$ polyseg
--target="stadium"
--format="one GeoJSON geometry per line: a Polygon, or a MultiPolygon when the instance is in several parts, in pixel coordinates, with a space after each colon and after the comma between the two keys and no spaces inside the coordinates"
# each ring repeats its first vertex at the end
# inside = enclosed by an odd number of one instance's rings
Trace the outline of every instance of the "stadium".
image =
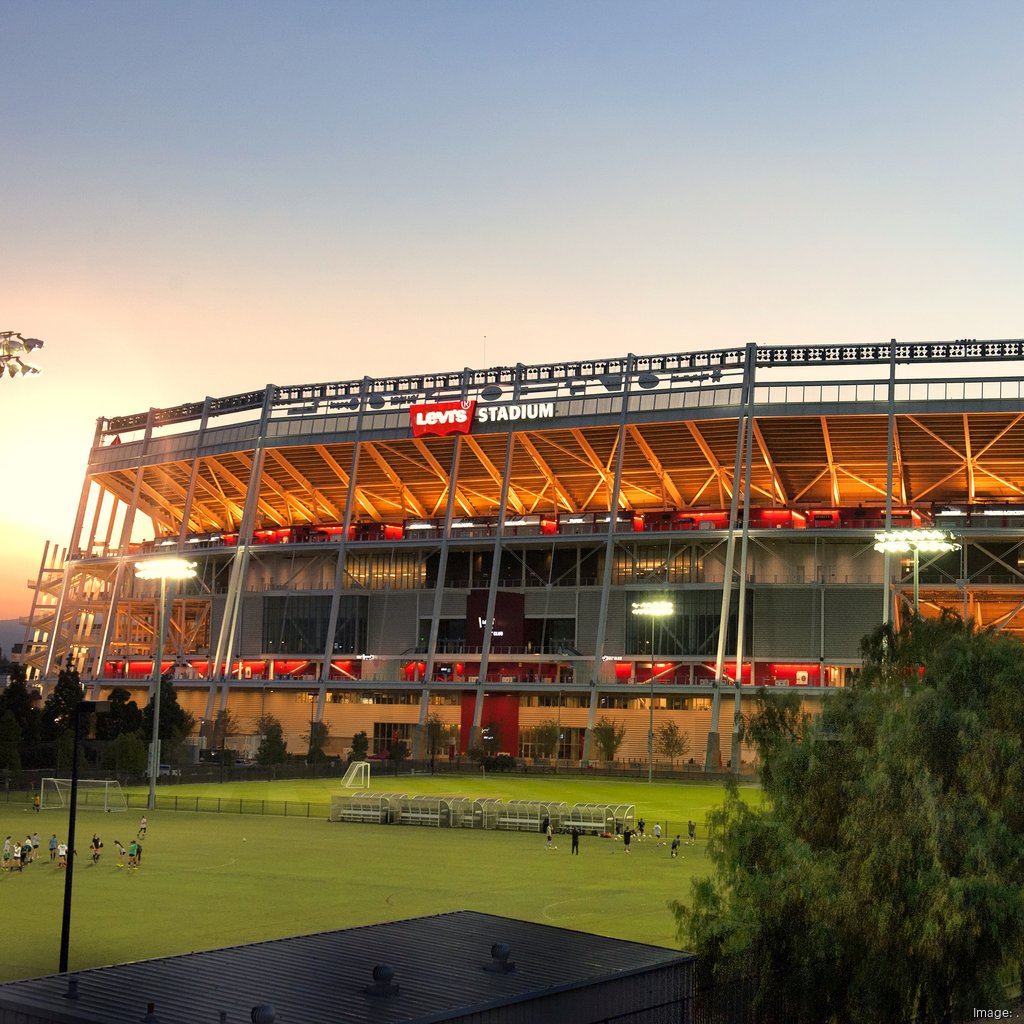
{"type": "Polygon", "coordinates": [[[68,548],[47,547],[35,582],[21,659],[43,689],[69,657],[97,698],[125,686],[140,704],[147,701],[161,634],[160,662],[206,743],[218,711],[229,708],[251,744],[261,714],[280,718],[291,750],[302,750],[311,722],[325,722],[336,754],[365,730],[377,755],[402,738],[423,758],[428,719],[448,728],[439,757],[455,757],[481,741],[520,758],[535,756],[535,726],[556,720],[561,760],[596,764],[595,728],[606,719],[626,728],[617,759],[644,763],[655,731],[672,722],[690,739],[681,760],[698,768],[742,768],[752,758],[736,729],[758,686],[793,689],[812,712],[859,671],[861,638],[882,623],[951,610],[978,625],[1018,633],[1024,628],[1021,544],[1024,509],[1024,341],[963,341],[830,346],[760,346],[284,386],[98,420],[68,548]],[[135,564],[164,552],[196,562],[196,576],[170,589],[166,630],[160,629],[161,584],[136,577],[135,564]]]}

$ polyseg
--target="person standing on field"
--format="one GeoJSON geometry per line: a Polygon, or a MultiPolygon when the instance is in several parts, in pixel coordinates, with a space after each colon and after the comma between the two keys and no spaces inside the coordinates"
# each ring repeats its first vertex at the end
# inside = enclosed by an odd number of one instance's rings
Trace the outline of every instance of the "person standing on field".
{"type": "Polygon", "coordinates": [[[693,820],[689,820],[688,825],[688,839],[687,844],[690,845],[694,844],[696,840],[696,825],[693,820]]]}
{"type": "Polygon", "coordinates": [[[681,844],[681,837],[677,834],[675,838],[672,840],[671,847],[670,856],[675,859],[678,855],[678,851],[681,844]]]}
{"type": "Polygon", "coordinates": [[[571,854],[575,855],[579,855],[579,844],[580,832],[579,828],[574,826],[571,832],[571,854]]]}
{"type": "Polygon", "coordinates": [[[146,815],[143,815],[140,820],[137,836],[140,839],[145,838],[147,830],[148,824],[146,815]]]}
{"type": "Polygon", "coordinates": [[[48,846],[51,863],[55,862],[58,844],[56,835],[54,833],[48,841],[48,846]]]}

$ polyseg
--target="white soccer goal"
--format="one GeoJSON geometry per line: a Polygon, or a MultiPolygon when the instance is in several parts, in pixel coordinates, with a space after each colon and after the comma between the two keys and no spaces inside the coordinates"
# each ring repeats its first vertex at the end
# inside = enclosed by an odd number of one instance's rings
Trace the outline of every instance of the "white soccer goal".
{"type": "Polygon", "coordinates": [[[350,765],[342,781],[342,786],[346,788],[351,788],[366,789],[370,784],[370,763],[367,761],[356,761],[350,765]]]}
{"type": "MultiPolygon", "coordinates": [[[[118,780],[88,780],[78,779],[77,806],[98,809],[109,812],[127,810],[127,802],[118,780]]],[[[66,808],[70,802],[71,779],[43,778],[41,782],[40,799],[40,809],[66,808]]]]}

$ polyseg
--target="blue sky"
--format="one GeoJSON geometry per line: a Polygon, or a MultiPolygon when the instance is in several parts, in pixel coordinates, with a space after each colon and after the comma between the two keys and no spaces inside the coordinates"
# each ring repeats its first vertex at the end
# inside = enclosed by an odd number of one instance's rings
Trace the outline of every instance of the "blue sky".
{"type": "Polygon", "coordinates": [[[1024,330],[1020,299],[1024,98],[1020,68],[1024,7],[1017,3],[492,2],[88,3],[2,1],[0,23],[5,84],[1,93],[0,328],[46,339],[43,377],[0,383],[0,425],[31,424],[32,444],[15,446],[4,459],[20,499],[0,513],[5,540],[0,571],[0,615],[24,613],[43,535],[67,543],[95,419],[254,387],[497,363],[706,348],[736,344],[1020,337],[1024,330]]]}

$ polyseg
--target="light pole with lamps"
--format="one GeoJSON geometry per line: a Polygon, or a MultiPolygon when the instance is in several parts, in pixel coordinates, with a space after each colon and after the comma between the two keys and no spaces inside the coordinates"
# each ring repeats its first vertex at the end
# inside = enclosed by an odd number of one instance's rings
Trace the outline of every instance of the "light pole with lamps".
{"type": "Polygon", "coordinates": [[[653,782],[653,721],[655,666],[655,630],[656,620],[674,614],[674,605],[668,600],[651,600],[632,602],[632,615],[648,617],[651,623],[651,661],[649,715],[648,748],[648,782],[653,782]]]}
{"type": "MultiPolygon", "coordinates": [[[[939,554],[959,550],[961,546],[949,532],[936,529],[910,529],[883,532],[875,534],[874,550],[881,552],[905,554],[909,552],[913,553],[913,606],[915,616],[919,615],[919,557],[921,552],[928,554],[939,554]]],[[[889,585],[888,579],[885,586],[889,585]]]]}
{"type": "Polygon", "coordinates": [[[168,583],[194,577],[196,563],[173,557],[147,559],[136,563],[135,574],[139,580],[160,580],[160,596],[158,638],[154,658],[153,677],[154,705],[152,738],[149,755],[149,791],[147,808],[151,810],[156,807],[156,782],[159,771],[160,746],[159,739],[161,688],[161,667],[166,634],[169,608],[167,599],[168,583]]]}

